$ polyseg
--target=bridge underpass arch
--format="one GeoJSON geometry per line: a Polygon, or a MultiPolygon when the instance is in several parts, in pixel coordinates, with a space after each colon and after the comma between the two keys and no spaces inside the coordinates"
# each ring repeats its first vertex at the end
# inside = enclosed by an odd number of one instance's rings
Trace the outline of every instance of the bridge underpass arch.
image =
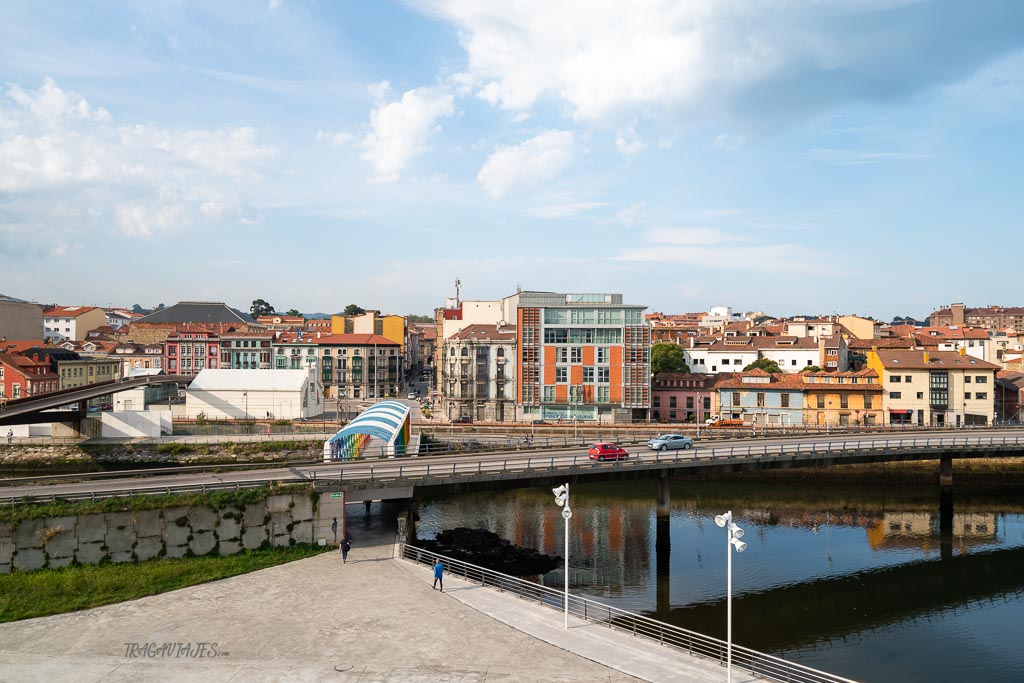
{"type": "Polygon", "coordinates": [[[324,442],[323,450],[324,461],[351,460],[362,455],[373,438],[377,438],[385,442],[382,455],[406,455],[411,435],[411,408],[400,401],[381,401],[364,411],[341,430],[324,442]]]}

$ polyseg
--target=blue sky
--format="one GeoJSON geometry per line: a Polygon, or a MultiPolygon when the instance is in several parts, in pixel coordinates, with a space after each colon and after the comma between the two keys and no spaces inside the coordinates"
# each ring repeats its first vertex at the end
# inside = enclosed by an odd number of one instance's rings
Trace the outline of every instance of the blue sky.
{"type": "Polygon", "coordinates": [[[830,312],[922,316],[948,303],[1023,305],[1014,258],[1021,242],[1024,81],[1024,4],[1015,1],[807,0],[561,0],[413,0],[402,2],[264,0],[249,2],[5,2],[0,9],[0,293],[45,302],[128,306],[211,298],[244,308],[259,296],[282,310],[337,311],[350,302],[395,313],[427,313],[451,294],[458,275],[464,298],[487,300],[523,289],[622,292],[628,301],[666,312],[698,311],[717,304],[781,315],[830,312]]]}

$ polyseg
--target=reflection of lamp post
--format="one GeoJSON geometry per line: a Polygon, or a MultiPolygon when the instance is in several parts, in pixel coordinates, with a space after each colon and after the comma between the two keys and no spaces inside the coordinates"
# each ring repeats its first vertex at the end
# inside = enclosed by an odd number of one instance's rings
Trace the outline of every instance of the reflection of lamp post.
{"type": "Polygon", "coordinates": [[[701,416],[702,400],[702,392],[698,391],[697,394],[697,408],[695,414],[696,415],[697,427],[696,436],[699,441],[700,438],[700,428],[702,420],[701,416]]]}
{"type": "Polygon", "coordinates": [[[247,398],[247,391],[243,391],[243,397],[245,401],[245,421],[248,421],[248,417],[247,398]]]}
{"type": "Polygon", "coordinates": [[[827,435],[830,432],[829,411],[832,405],[832,401],[828,399],[826,406],[826,416],[825,414],[826,431],[827,435]]]}
{"type": "Polygon", "coordinates": [[[572,515],[568,500],[569,494],[569,485],[566,483],[552,490],[556,498],[556,504],[563,507],[561,515],[565,521],[564,572],[564,627],[568,629],[569,571],[569,521],[572,515]]]}
{"type": "Polygon", "coordinates": [[[738,553],[746,550],[747,544],[739,540],[745,532],[733,522],[732,513],[730,511],[722,515],[715,516],[715,522],[717,526],[728,529],[727,554],[727,681],[731,682],[732,616],[731,602],[732,570],[732,552],[733,548],[738,553]]]}

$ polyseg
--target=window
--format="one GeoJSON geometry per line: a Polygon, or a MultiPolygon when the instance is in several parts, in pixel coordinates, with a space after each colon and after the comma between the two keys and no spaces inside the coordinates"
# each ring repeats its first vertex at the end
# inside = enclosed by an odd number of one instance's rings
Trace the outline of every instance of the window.
{"type": "Polygon", "coordinates": [[[582,367],[582,379],[583,383],[588,384],[594,383],[594,367],[582,367]]]}
{"type": "Polygon", "coordinates": [[[965,384],[967,384],[971,383],[971,376],[965,374],[964,379],[965,384]]]}
{"type": "Polygon", "coordinates": [[[970,400],[971,398],[971,392],[965,392],[964,395],[964,399],[966,400],[970,400]]]}
{"type": "Polygon", "coordinates": [[[900,383],[902,380],[901,376],[895,375],[890,377],[890,381],[894,383],[900,383]]]}
{"type": "Polygon", "coordinates": [[[873,409],[873,395],[869,394],[865,394],[863,398],[863,404],[865,409],[873,409]]]}
{"type": "Polygon", "coordinates": [[[610,368],[604,367],[606,368],[597,368],[597,379],[598,383],[602,383],[606,384],[610,382],[610,368]]]}
{"type": "Polygon", "coordinates": [[[978,384],[983,384],[987,383],[987,377],[985,376],[976,376],[975,379],[975,383],[978,384]]]}
{"type": "Polygon", "coordinates": [[[582,363],[582,347],[570,347],[570,362],[574,364],[582,363]]]}
{"type": "Polygon", "coordinates": [[[924,393],[922,392],[917,392],[916,397],[916,399],[921,400],[924,398],[924,393]]]}
{"type": "Polygon", "coordinates": [[[790,408],[790,394],[786,393],[780,394],[780,406],[783,408],[790,408]]]}
{"type": "Polygon", "coordinates": [[[568,347],[557,347],[555,355],[556,357],[556,362],[560,363],[564,363],[568,362],[568,347]]]}
{"type": "Polygon", "coordinates": [[[463,347],[460,352],[460,356],[464,358],[468,358],[469,354],[468,348],[464,347],[463,347]]]}
{"type": "Polygon", "coordinates": [[[599,364],[605,364],[609,362],[610,352],[609,347],[597,347],[596,352],[596,362],[599,364]]]}
{"type": "Polygon", "coordinates": [[[904,382],[907,383],[911,383],[912,379],[912,376],[908,375],[907,374],[904,378],[904,382]]]}
{"type": "Polygon", "coordinates": [[[735,405],[740,405],[741,401],[741,396],[740,392],[733,392],[732,395],[732,404],[735,405]]]}
{"type": "Polygon", "coordinates": [[[757,392],[756,397],[756,403],[757,407],[765,407],[765,393],[761,392],[757,392]]]}
{"type": "Polygon", "coordinates": [[[555,401],[555,386],[544,386],[543,389],[543,401],[549,403],[555,401]]]}
{"type": "Polygon", "coordinates": [[[563,367],[555,368],[555,379],[556,383],[566,383],[568,380],[568,369],[563,367]]]}
{"type": "Polygon", "coordinates": [[[819,409],[825,409],[825,395],[816,395],[816,407],[819,409]]]}
{"type": "Polygon", "coordinates": [[[598,403],[610,403],[610,391],[609,387],[605,386],[604,387],[598,386],[596,394],[596,399],[598,403]]]}
{"type": "Polygon", "coordinates": [[[669,407],[672,408],[677,408],[677,397],[673,395],[669,397],[669,407]]]}
{"type": "Polygon", "coordinates": [[[901,399],[901,392],[890,392],[889,394],[889,398],[892,399],[901,399]]]}
{"type": "Polygon", "coordinates": [[[581,403],[583,400],[583,386],[569,386],[569,401],[572,403],[581,403]]]}
{"type": "Polygon", "coordinates": [[[728,359],[723,359],[722,362],[723,365],[728,365],[730,364],[730,360],[728,359]]]}
{"type": "Polygon", "coordinates": [[[849,409],[849,399],[848,395],[844,394],[840,396],[840,408],[845,409],[849,409]]]}
{"type": "Polygon", "coordinates": [[[975,399],[978,400],[987,400],[987,392],[976,392],[975,395],[975,399]]]}

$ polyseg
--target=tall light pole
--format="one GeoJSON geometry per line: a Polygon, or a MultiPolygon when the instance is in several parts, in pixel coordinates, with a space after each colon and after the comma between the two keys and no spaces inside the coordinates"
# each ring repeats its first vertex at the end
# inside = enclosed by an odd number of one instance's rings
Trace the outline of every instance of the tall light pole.
{"type": "Polygon", "coordinates": [[[702,392],[698,391],[697,394],[697,402],[696,417],[697,425],[696,436],[699,441],[700,437],[701,416],[702,402],[702,392]]]}
{"type": "Polygon", "coordinates": [[[747,544],[739,540],[745,532],[734,523],[731,511],[726,513],[715,517],[715,522],[718,527],[728,529],[727,554],[727,681],[731,683],[732,617],[731,599],[732,587],[732,552],[734,548],[737,553],[746,550],[747,544]]]}
{"type": "Polygon", "coordinates": [[[248,419],[247,398],[247,391],[243,391],[243,397],[245,401],[245,420],[247,423],[248,419]]]}
{"type": "Polygon", "coordinates": [[[556,504],[563,507],[561,514],[565,522],[565,528],[564,535],[565,539],[564,552],[564,625],[566,629],[568,628],[569,576],[569,520],[573,516],[569,505],[569,485],[566,483],[552,490],[556,498],[556,504]]]}
{"type": "Polygon", "coordinates": [[[832,401],[828,400],[826,404],[825,422],[826,424],[826,434],[830,434],[829,410],[832,405],[832,401]]]}

